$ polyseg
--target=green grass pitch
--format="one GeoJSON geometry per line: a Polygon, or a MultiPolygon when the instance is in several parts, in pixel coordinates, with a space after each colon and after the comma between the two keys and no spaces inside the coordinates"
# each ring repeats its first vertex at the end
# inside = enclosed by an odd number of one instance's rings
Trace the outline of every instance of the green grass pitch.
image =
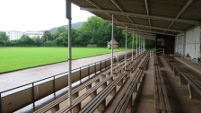
{"type": "MultiPolygon", "coordinates": [[[[49,64],[66,61],[68,58],[68,48],[56,47],[13,47],[9,48],[0,48],[0,73],[5,72],[11,71],[28,68],[38,66],[49,64]]],[[[93,56],[109,53],[110,53],[111,50],[106,48],[72,48],[72,59],[76,59],[93,56]]],[[[124,49],[116,49],[113,51],[121,51],[124,49]]]]}

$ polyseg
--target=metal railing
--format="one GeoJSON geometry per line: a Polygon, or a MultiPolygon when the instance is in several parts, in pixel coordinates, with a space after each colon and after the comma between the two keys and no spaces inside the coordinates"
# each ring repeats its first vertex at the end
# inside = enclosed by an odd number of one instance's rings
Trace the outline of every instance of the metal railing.
{"type": "MultiPolygon", "coordinates": [[[[7,95],[13,94],[12,93],[16,92],[18,92],[27,88],[30,88],[31,86],[32,90],[32,96],[33,96],[32,98],[33,108],[35,108],[35,100],[36,102],[34,95],[35,91],[34,93],[34,86],[37,85],[48,82],[49,81],[53,80],[54,96],[56,96],[55,81],[57,78],[65,76],[68,74],[68,71],[60,73],[59,74],[53,75],[49,77],[29,83],[13,88],[3,91],[0,92],[0,113],[3,113],[3,109],[2,102],[3,94],[7,95]],[[9,92],[13,92],[11,93],[10,94],[9,93],[9,92]],[[25,86],[26,88],[24,88],[25,86]],[[7,94],[5,94],[6,92],[7,94]]],[[[79,71],[80,73],[80,80],[79,80],[81,84],[81,80],[83,79],[81,74],[81,70],[85,68],[85,69],[88,68],[88,75],[89,73],[89,67],[94,66],[95,70],[96,71],[92,74],[97,74],[97,72],[102,71],[105,67],[105,70],[107,66],[106,65],[107,61],[111,59],[110,58],[103,60],[90,64],[79,67],[72,70],[72,72],[79,71]],[[100,70],[96,70],[96,66],[99,65],[100,63],[100,70]],[[104,66],[101,65],[104,63],[104,66]]]]}

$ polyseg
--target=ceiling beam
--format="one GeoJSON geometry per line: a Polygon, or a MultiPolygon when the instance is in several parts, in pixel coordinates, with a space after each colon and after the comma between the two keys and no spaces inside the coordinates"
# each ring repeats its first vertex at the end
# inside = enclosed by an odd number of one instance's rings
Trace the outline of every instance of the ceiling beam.
{"type": "Polygon", "coordinates": [[[131,29],[135,31],[146,32],[150,33],[161,34],[173,36],[177,36],[175,34],[165,33],[160,32],[156,31],[144,30],[135,29],[131,28],[127,28],[130,29],[131,29]]]}
{"type": "Polygon", "coordinates": [[[139,18],[149,19],[160,20],[167,21],[171,21],[183,23],[188,24],[199,25],[201,22],[197,21],[186,20],[180,19],[169,18],[165,17],[155,16],[140,14],[135,13],[123,12],[116,11],[110,10],[103,10],[91,8],[86,8],[82,7],[79,9],[84,10],[91,12],[104,13],[106,13],[118,15],[127,16],[139,18]]]}
{"type": "MultiPolygon", "coordinates": [[[[100,6],[91,0],[85,0],[92,5],[100,10],[102,9],[101,6],[100,6]]],[[[112,18],[112,16],[111,15],[107,13],[108,16],[112,18]]],[[[118,21],[118,19],[114,17],[114,19],[118,21]]]]}
{"type": "Polygon", "coordinates": [[[90,0],[86,0],[87,2],[99,9],[101,9],[101,7],[92,1],[90,0]]]}
{"type": "MultiPolygon", "coordinates": [[[[122,12],[125,12],[123,8],[115,1],[117,0],[111,0],[114,5],[122,12]]],[[[128,16],[126,16],[130,22],[131,21],[133,23],[134,23],[132,19],[128,16]]],[[[135,28],[140,29],[138,27],[135,28]]]]}
{"type": "MultiPolygon", "coordinates": [[[[138,32],[134,31],[135,35],[136,34],[147,36],[153,37],[157,34],[148,34],[144,32],[138,32]]],[[[128,31],[129,33],[133,33],[133,30],[129,29],[128,31]]]]}
{"type": "MultiPolygon", "coordinates": [[[[155,36],[155,33],[150,33],[139,31],[132,30],[131,28],[127,28],[129,29],[133,31],[134,31],[134,33],[142,34],[155,36]]],[[[127,27],[117,26],[116,27],[121,29],[125,29],[127,27]]],[[[131,32],[131,31],[130,30],[130,32],[131,32]]]]}
{"type": "MultiPolygon", "coordinates": [[[[180,16],[187,8],[193,1],[194,0],[188,0],[188,1],[180,11],[175,18],[176,19],[178,19],[180,16]]],[[[170,29],[174,23],[174,21],[172,21],[170,25],[169,25],[167,29],[170,29]]],[[[165,31],[164,30],[164,32],[165,32],[165,31]]]]}
{"type": "MultiPolygon", "coordinates": [[[[173,34],[160,32],[147,30],[143,30],[130,28],[128,26],[128,30],[129,29],[136,31],[148,33],[161,34],[172,36],[176,36],[176,34],[173,34]]],[[[120,26],[116,26],[121,29],[125,29],[125,27],[120,26]]]]}
{"type": "MultiPolygon", "coordinates": [[[[149,11],[148,4],[147,0],[143,0],[145,1],[145,4],[147,15],[149,15],[149,11]]],[[[150,26],[151,26],[151,22],[149,18],[148,21],[150,26]]],[[[150,29],[151,31],[151,28],[150,29]]]]}
{"type": "MultiPolygon", "coordinates": [[[[144,34],[137,34],[139,39],[139,36],[140,35],[140,37],[147,39],[154,40],[155,40],[155,36],[143,35],[144,34]]],[[[131,33],[132,35],[132,32],[128,32],[131,33]]]]}
{"type": "MultiPolygon", "coordinates": [[[[177,30],[170,29],[164,28],[156,27],[143,25],[130,23],[124,22],[114,21],[114,23],[120,23],[124,24],[133,25],[138,27],[149,28],[154,29],[161,30],[165,31],[164,30],[178,33],[184,32],[185,31],[177,30]]],[[[110,22],[112,21],[109,20],[105,20],[110,22]]]]}

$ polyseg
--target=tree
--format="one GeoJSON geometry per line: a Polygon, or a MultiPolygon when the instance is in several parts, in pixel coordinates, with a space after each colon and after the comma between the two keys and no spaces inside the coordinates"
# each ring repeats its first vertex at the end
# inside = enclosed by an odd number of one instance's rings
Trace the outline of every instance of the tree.
{"type": "Polygon", "coordinates": [[[40,37],[33,37],[32,40],[34,41],[34,45],[37,46],[42,46],[42,41],[40,37]]]}
{"type": "Polygon", "coordinates": [[[34,42],[30,37],[26,35],[22,35],[20,39],[19,38],[18,43],[22,46],[33,46],[34,42]]]}
{"type": "Polygon", "coordinates": [[[61,32],[58,38],[56,38],[56,44],[59,46],[67,46],[68,44],[68,37],[67,32],[63,32],[62,34],[61,32]]]}
{"type": "Polygon", "coordinates": [[[47,31],[44,31],[42,38],[43,42],[48,41],[52,41],[53,39],[52,35],[50,31],[46,30],[47,31]]]}
{"type": "Polygon", "coordinates": [[[87,38],[86,40],[84,39],[82,40],[88,41],[83,43],[85,43],[98,44],[96,43],[100,40],[97,39],[100,35],[98,31],[101,31],[98,29],[102,29],[103,23],[104,25],[104,20],[98,17],[94,16],[90,17],[87,21],[88,22],[84,22],[82,26],[78,29],[80,31],[81,35],[82,38],[87,38]]]}
{"type": "Polygon", "coordinates": [[[6,45],[6,43],[7,43],[9,39],[5,32],[0,32],[0,45],[6,45]]]}

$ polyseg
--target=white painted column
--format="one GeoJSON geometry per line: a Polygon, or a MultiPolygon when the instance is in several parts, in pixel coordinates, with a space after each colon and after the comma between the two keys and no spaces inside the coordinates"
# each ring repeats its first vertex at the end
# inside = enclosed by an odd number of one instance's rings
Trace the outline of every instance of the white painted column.
{"type": "Polygon", "coordinates": [[[142,38],[144,37],[141,37],[141,42],[140,40],[141,46],[140,45],[141,49],[140,47],[140,52],[142,55],[143,46],[142,42],[143,42],[142,38]]]}
{"type": "Polygon", "coordinates": [[[111,41],[111,76],[113,76],[113,47],[114,33],[114,19],[113,21],[114,17],[112,13],[112,28],[111,41]]]}
{"type": "Polygon", "coordinates": [[[69,103],[68,101],[69,106],[72,106],[72,87],[71,83],[72,85],[71,77],[72,63],[71,64],[72,60],[72,56],[71,51],[72,50],[71,45],[71,18],[72,20],[71,15],[71,0],[66,0],[66,17],[68,20],[68,67],[69,65],[68,70],[68,88],[69,86],[68,92],[69,99],[68,97],[68,99],[69,103]]]}
{"type": "Polygon", "coordinates": [[[133,56],[134,46],[133,48],[134,44],[134,31],[133,29],[133,33],[132,46],[132,59],[133,61],[133,56]]]}
{"type": "Polygon", "coordinates": [[[127,60],[127,33],[128,27],[126,27],[126,32],[125,45],[125,68],[126,70],[127,60]]]}
{"type": "Polygon", "coordinates": [[[137,46],[138,48],[137,41],[137,36],[138,36],[136,32],[136,49],[135,47],[136,55],[137,58],[138,52],[137,46]]]}
{"type": "Polygon", "coordinates": [[[139,36],[139,49],[138,47],[139,56],[141,54],[140,51],[140,45],[141,47],[140,38],[140,34],[139,36]]]}
{"type": "Polygon", "coordinates": [[[144,37],[144,53],[146,50],[146,39],[144,37]]]}
{"type": "Polygon", "coordinates": [[[143,52],[145,52],[145,38],[143,38],[143,52]]]}
{"type": "Polygon", "coordinates": [[[144,37],[142,37],[142,54],[144,51],[144,37]]]}

